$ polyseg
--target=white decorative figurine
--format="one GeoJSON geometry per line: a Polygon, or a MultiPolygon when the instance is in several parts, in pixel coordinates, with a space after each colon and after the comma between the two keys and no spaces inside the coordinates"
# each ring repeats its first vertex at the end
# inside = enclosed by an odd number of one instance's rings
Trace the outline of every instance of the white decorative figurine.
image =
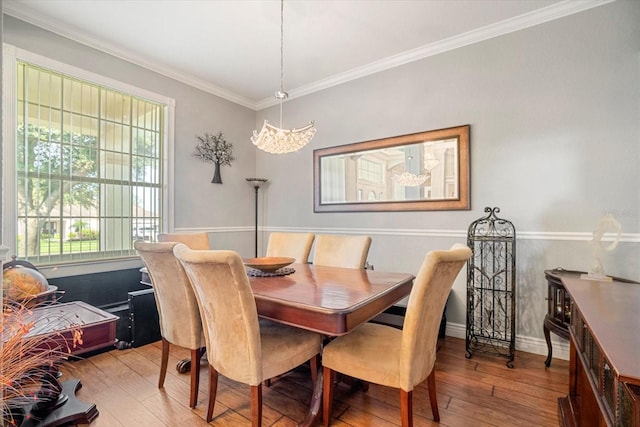
{"type": "Polygon", "coordinates": [[[594,251],[594,262],[587,274],[582,274],[580,278],[585,279],[604,281],[612,281],[611,277],[605,275],[602,263],[600,257],[602,250],[609,252],[615,248],[620,240],[622,232],[621,224],[609,213],[601,218],[596,228],[593,233],[593,237],[590,243],[593,247],[594,251]],[[612,243],[607,246],[603,247],[601,241],[607,231],[612,231],[616,233],[616,235],[612,243]]]}

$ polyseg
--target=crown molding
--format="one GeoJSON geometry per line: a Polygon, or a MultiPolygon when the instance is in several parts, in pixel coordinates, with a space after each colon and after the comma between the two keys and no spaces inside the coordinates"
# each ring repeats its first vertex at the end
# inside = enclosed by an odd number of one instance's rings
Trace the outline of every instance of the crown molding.
{"type": "MultiPolygon", "coordinates": [[[[617,0],[565,0],[565,1],[525,14],[474,30],[441,40],[377,61],[362,66],[288,91],[290,99],[301,97],[335,86],[373,74],[397,67],[406,64],[493,38],[541,24],[613,2],[617,0]]],[[[269,98],[256,102],[257,110],[276,105],[279,101],[269,98]]]]}
{"type": "MultiPolygon", "coordinates": [[[[298,98],[373,74],[429,57],[554,20],[610,3],[616,0],[566,0],[547,7],[471,31],[419,47],[318,81],[289,90],[289,99],[298,98]]],[[[272,97],[255,101],[194,76],[170,68],[119,47],[91,37],[78,31],[62,26],[31,10],[25,4],[17,2],[3,2],[3,12],[14,17],[124,60],[227,100],[256,111],[276,105],[280,102],[272,97]]]]}

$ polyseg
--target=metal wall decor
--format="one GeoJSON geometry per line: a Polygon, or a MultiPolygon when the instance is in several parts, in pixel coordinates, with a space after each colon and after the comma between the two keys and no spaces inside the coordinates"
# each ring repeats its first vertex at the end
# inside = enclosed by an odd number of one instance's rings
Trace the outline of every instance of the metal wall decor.
{"type": "Polygon", "coordinates": [[[516,294],[515,271],[515,247],[516,231],[512,223],[506,219],[498,218],[496,214],[501,211],[498,207],[483,209],[487,215],[471,223],[469,227],[467,243],[474,255],[468,260],[467,301],[466,357],[471,358],[474,352],[484,352],[507,358],[507,366],[512,369],[515,353],[515,318],[516,314],[515,299],[516,294]]]}

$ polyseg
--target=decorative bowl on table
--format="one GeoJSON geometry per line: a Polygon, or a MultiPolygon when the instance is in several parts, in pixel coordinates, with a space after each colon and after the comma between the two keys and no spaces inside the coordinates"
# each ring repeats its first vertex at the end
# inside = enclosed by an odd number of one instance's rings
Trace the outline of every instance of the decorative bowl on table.
{"type": "Polygon", "coordinates": [[[289,265],[295,262],[295,258],[285,257],[260,257],[256,258],[245,259],[244,262],[245,266],[259,270],[265,272],[273,272],[289,265]]]}

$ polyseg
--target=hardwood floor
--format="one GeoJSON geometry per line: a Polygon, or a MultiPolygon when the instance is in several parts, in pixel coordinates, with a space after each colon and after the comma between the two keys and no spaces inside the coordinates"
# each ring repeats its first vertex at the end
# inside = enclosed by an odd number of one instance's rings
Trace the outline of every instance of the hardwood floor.
{"type": "MultiPolygon", "coordinates": [[[[220,376],[213,422],[206,424],[205,419],[208,395],[208,369],[203,365],[197,408],[189,409],[189,374],[180,374],[174,369],[178,360],[189,356],[187,351],[172,347],[164,389],[157,388],[161,351],[160,341],[135,349],[115,350],[66,364],[63,368],[63,379],[80,378],[83,386],[78,392],[78,398],[96,404],[100,414],[90,426],[97,427],[136,426],[237,426],[250,425],[250,400],[248,387],[220,376]]],[[[507,367],[503,358],[477,354],[471,359],[465,359],[464,340],[448,337],[440,342],[437,356],[436,377],[440,423],[433,423],[426,386],[421,384],[414,392],[414,426],[558,426],[557,398],[568,394],[569,362],[553,358],[551,368],[544,368],[544,357],[517,351],[513,370],[507,367]]],[[[391,426],[400,424],[399,391],[371,383],[368,392],[352,391],[344,384],[339,384],[335,392],[332,426],[391,426]]],[[[304,418],[311,395],[311,382],[308,368],[303,367],[273,381],[270,388],[265,387],[263,393],[263,426],[294,426],[304,418]]]]}

